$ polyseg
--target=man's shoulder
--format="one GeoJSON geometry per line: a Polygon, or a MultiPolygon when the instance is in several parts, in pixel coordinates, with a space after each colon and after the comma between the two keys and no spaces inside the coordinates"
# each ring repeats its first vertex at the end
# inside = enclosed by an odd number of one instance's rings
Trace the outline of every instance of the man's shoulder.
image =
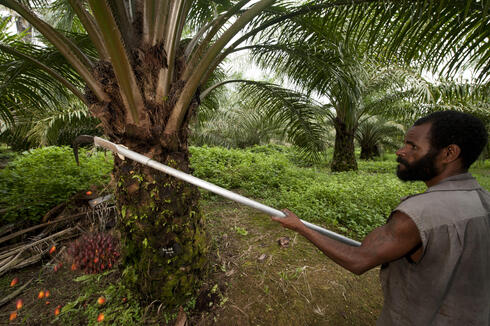
{"type": "Polygon", "coordinates": [[[459,192],[477,191],[482,193],[486,197],[490,196],[490,193],[482,187],[480,185],[474,177],[469,173],[465,173],[446,178],[437,184],[429,188],[424,192],[411,195],[401,198],[401,203],[407,201],[419,205],[425,201],[433,202],[438,200],[438,198],[445,199],[443,198],[454,197],[458,198],[462,195],[459,192]]]}
{"type": "Polygon", "coordinates": [[[490,202],[490,195],[482,189],[472,189],[474,190],[446,191],[438,191],[426,192],[414,195],[404,199],[395,209],[395,211],[400,211],[411,217],[421,228],[431,228],[443,225],[459,223],[463,221],[488,215],[488,206],[490,202]],[[482,195],[484,191],[487,195],[482,195]]]}
{"type": "Polygon", "coordinates": [[[448,177],[440,181],[440,182],[426,190],[426,193],[435,192],[458,191],[484,190],[483,189],[475,178],[468,172],[459,174],[448,177]]]}

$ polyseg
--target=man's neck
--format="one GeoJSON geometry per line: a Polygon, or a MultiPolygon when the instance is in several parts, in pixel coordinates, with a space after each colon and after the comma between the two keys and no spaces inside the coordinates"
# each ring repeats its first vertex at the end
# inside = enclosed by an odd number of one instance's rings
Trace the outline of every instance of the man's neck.
{"type": "Polygon", "coordinates": [[[429,188],[436,185],[442,181],[443,180],[449,177],[469,172],[467,171],[469,170],[456,169],[458,170],[452,170],[450,171],[446,170],[441,173],[435,177],[427,181],[425,181],[426,186],[429,188]]]}

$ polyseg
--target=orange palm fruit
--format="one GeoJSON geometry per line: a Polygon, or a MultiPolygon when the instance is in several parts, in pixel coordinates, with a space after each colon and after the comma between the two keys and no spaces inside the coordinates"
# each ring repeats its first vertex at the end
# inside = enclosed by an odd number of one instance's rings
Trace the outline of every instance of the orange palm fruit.
{"type": "Polygon", "coordinates": [[[102,296],[98,298],[97,301],[98,304],[101,305],[105,304],[106,300],[105,297],[102,296]]]}
{"type": "Polygon", "coordinates": [[[45,294],[45,292],[44,291],[40,291],[38,294],[38,299],[40,299],[44,298],[45,294]]]}
{"type": "Polygon", "coordinates": [[[15,286],[18,282],[19,281],[17,277],[16,277],[11,281],[10,286],[11,287],[15,286]]]}
{"type": "Polygon", "coordinates": [[[9,319],[11,321],[17,318],[17,312],[15,311],[11,313],[9,319]]]}
{"type": "Polygon", "coordinates": [[[50,249],[49,252],[49,254],[53,254],[55,252],[56,248],[57,247],[53,245],[50,249]]]}
{"type": "Polygon", "coordinates": [[[62,267],[62,263],[60,263],[56,265],[53,267],[54,272],[56,272],[62,267]]]}
{"type": "Polygon", "coordinates": [[[98,323],[99,322],[102,322],[104,319],[105,318],[103,313],[100,313],[97,318],[98,323]]]}
{"type": "Polygon", "coordinates": [[[54,312],[55,316],[59,315],[61,307],[62,306],[58,305],[55,310],[54,312]]]}
{"type": "Polygon", "coordinates": [[[50,292],[51,291],[47,290],[45,292],[45,296],[44,294],[45,298],[48,298],[50,296],[50,292]]]}
{"type": "Polygon", "coordinates": [[[23,301],[22,299],[18,299],[16,303],[16,309],[19,310],[23,307],[23,301]]]}

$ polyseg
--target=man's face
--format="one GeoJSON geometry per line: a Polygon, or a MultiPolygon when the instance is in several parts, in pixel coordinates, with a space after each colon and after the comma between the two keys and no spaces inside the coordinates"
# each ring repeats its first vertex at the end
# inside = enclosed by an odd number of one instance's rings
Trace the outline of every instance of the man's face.
{"type": "Polygon", "coordinates": [[[436,163],[436,161],[439,151],[432,149],[430,143],[430,123],[421,125],[410,128],[405,137],[404,146],[397,151],[397,162],[399,162],[397,169],[397,176],[404,181],[427,181],[432,179],[439,174],[436,163]]]}

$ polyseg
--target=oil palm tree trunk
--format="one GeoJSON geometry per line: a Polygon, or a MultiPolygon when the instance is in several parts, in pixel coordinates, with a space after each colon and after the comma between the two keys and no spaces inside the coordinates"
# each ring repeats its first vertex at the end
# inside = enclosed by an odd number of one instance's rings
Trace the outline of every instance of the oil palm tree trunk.
{"type": "Polygon", "coordinates": [[[361,148],[360,159],[369,160],[371,160],[375,158],[380,156],[380,154],[378,146],[375,144],[361,144],[361,148]]]}
{"type": "MultiPolygon", "coordinates": [[[[196,187],[130,160],[122,160],[116,156],[113,176],[117,182],[116,193],[117,203],[122,216],[118,226],[122,236],[124,273],[126,282],[141,293],[144,299],[161,301],[165,306],[173,307],[181,304],[195,294],[206,266],[207,241],[202,216],[198,206],[199,192],[196,187]]],[[[122,144],[130,144],[129,148],[175,168],[189,173],[189,153],[185,145],[170,151],[158,144],[151,144],[142,141],[122,140],[122,144]]],[[[181,139],[181,144],[187,143],[181,139]]]]}
{"type": "Polygon", "coordinates": [[[336,132],[335,140],[334,151],[331,167],[331,172],[337,172],[353,170],[357,170],[357,164],[355,156],[354,146],[354,142],[355,128],[349,128],[345,122],[338,118],[334,118],[334,124],[336,132]]]}
{"type": "MultiPolygon", "coordinates": [[[[143,300],[150,301],[157,300],[167,307],[172,308],[183,304],[197,293],[207,262],[207,240],[202,217],[198,203],[200,193],[196,187],[130,160],[125,160],[115,155],[113,175],[116,186],[115,193],[117,206],[121,214],[117,229],[121,233],[123,260],[123,279],[126,284],[139,292],[143,300]]],[[[122,144],[132,150],[167,165],[191,174],[188,146],[188,123],[198,105],[198,93],[193,97],[179,129],[170,136],[162,136],[163,130],[183,88],[182,83],[176,82],[172,84],[167,99],[164,103],[159,103],[154,95],[155,84],[158,79],[158,74],[163,65],[161,58],[165,55],[164,48],[141,46],[137,53],[146,59],[139,62],[135,70],[144,107],[140,112],[138,121],[128,124],[128,112],[124,109],[124,101],[118,93],[118,81],[111,67],[100,61],[96,67],[96,75],[105,92],[110,98],[110,102],[98,101],[88,90],[86,97],[94,100],[90,105],[91,112],[100,119],[104,128],[104,133],[111,141],[122,144]]],[[[174,78],[179,80],[181,69],[174,72],[174,78]]],[[[181,57],[175,59],[183,62],[181,57]]]]}

